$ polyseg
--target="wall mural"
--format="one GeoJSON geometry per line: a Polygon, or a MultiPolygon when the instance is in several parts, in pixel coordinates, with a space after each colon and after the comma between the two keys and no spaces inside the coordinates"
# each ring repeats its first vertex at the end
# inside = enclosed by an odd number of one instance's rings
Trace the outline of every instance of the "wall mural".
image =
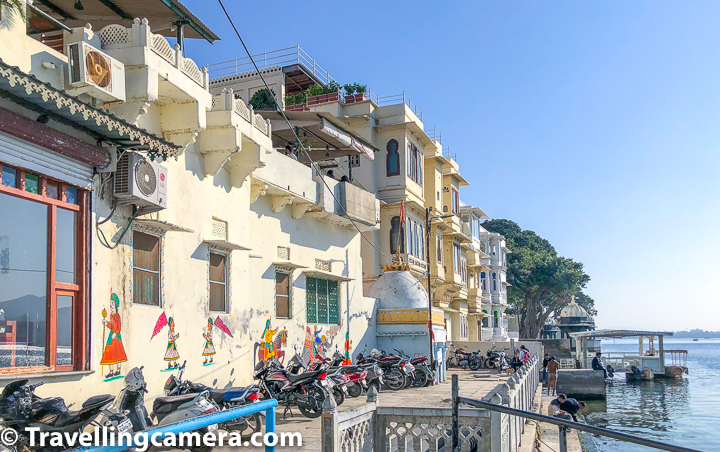
{"type": "Polygon", "coordinates": [[[105,344],[101,361],[101,371],[104,372],[104,366],[109,366],[109,371],[105,376],[105,381],[110,381],[116,379],[122,378],[121,371],[121,363],[126,362],[127,358],[122,341],[121,330],[121,320],[118,312],[120,302],[118,296],[111,291],[111,301],[110,306],[111,312],[108,320],[106,320],[107,312],[104,308],[102,312],[103,322],[103,343],[105,344]],[[109,331],[106,341],[106,327],[109,331]],[[112,369],[115,365],[115,370],[112,369]]]}
{"type": "Polygon", "coordinates": [[[352,358],[350,352],[352,346],[352,342],[349,338],[349,331],[347,331],[346,334],[345,338],[344,351],[344,359],[342,365],[351,365],[352,363],[352,358]]]}
{"type": "Polygon", "coordinates": [[[179,360],[180,356],[176,343],[177,339],[181,336],[175,332],[175,322],[173,318],[166,316],[165,312],[163,312],[158,319],[154,328],[151,340],[166,326],[169,326],[168,337],[168,342],[164,358],[164,360],[168,362],[168,367],[162,371],[170,371],[175,369],[179,366],[177,361],[179,360]]]}
{"type": "Polygon", "coordinates": [[[272,330],[271,319],[268,319],[264,330],[262,334],[262,342],[256,342],[254,345],[258,362],[259,361],[263,361],[273,357],[277,359],[284,365],[285,350],[284,352],[282,348],[287,346],[287,341],[288,333],[285,326],[279,333],[277,328],[272,330]]]}
{"type": "Polygon", "coordinates": [[[301,356],[306,362],[310,362],[318,357],[325,359],[325,350],[330,347],[331,343],[327,341],[325,335],[320,335],[323,330],[315,325],[312,331],[308,325],[306,328],[306,335],[301,356]]]}
{"type": "Polygon", "coordinates": [[[216,352],[213,342],[213,334],[212,330],[214,325],[216,327],[232,338],[234,336],[218,315],[214,323],[211,317],[208,318],[207,327],[207,331],[202,334],[205,341],[202,354],[205,360],[203,364],[205,366],[214,364],[213,360],[213,356],[216,352]]]}

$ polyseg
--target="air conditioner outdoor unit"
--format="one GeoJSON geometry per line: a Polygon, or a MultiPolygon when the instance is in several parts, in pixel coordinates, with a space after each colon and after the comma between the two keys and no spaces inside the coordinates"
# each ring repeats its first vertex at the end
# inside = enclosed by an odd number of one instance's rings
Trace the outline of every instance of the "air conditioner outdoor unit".
{"type": "Polygon", "coordinates": [[[165,209],[167,205],[167,169],[136,152],[125,152],[118,161],[117,168],[114,178],[114,195],[121,204],[134,204],[144,213],[154,212],[165,209]]]}
{"type": "Polygon", "coordinates": [[[125,73],[123,64],[108,55],[85,42],[77,42],[68,45],[68,58],[69,86],[68,93],[73,95],[86,94],[104,101],[126,101],[125,84],[125,73]]]}

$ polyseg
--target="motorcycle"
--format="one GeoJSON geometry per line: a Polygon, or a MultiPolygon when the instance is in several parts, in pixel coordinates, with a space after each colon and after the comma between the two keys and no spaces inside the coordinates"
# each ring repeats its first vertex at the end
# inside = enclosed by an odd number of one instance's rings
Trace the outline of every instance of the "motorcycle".
{"type": "Polygon", "coordinates": [[[468,368],[471,370],[476,371],[480,369],[484,364],[484,360],[480,352],[467,352],[462,349],[454,349],[448,353],[446,360],[446,365],[447,369],[454,367],[459,367],[464,370],[468,368]]]}
{"type": "MultiPolygon", "coordinates": [[[[68,408],[62,398],[58,397],[41,398],[33,392],[45,383],[29,384],[27,378],[12,382],[5,386],[0,397],[0,416],[4,428],[13,430],[17,433],[18,443],[15,447],[19,450],[29,450],[30,439],[26,434],[26,428],[38,428],[40,432],[73,433],[81,433],[88,427],[109,427],[112,433],[120,434],[131,431],[132,425],[126,416],[120,411],[113,411],[110,406],[115,398],[110,395],[100,395],[91,397],[84,402],[80,410],[75,411],[68,408]],[[98,417],[105,421],[97,421],[98,417]]],[[[47,448],[36,448],[36,450],[51,450],[50,446],[47,448]]],[[[60,451],[72,446],[60,446],[60,451]]],[[[58,450],[56,446],[52,450],[58,450]]]]}
{"type": "Polygon", "coordinates": [[[308,418],[318,418],[324,410],[322,406],[326,396],[325,389],[332,390],[332,382],[327,379],[327,371],[319,370],[297,374],[293,374],[284,369],[279,361],[274,358],[270,358],[266,361],[259,361],[254,370],[254,379],[258,380],[264,399],[276,398],[278,402],[286,407],[284,415],[291,410],[291,406],[297,406],[301,413],[308,418]]]}
{"type": "MultiPolygon", "coordinates": [[[[359,353],[356,359],[359,364],[366,364],[373,363],[378,365],[383,372],[383,377],[386,387],[392,390],[399,390],[405,388],[408,383],[408,373],[411,371],[410,368],[404,369],[403,359],[398,356],[388,356],[383,352],[373,349],[369,358],[359,353]]],[[[410,366],[414,373],[414,366],[410,366]]]]}
{"type": "Polygon", "coordinates": [[[486,352],[487,359],[485,361],[485,368],[492,369],[497,368],[501,372],[506,370],[511,367],[507,359],[507,355],[505,351],[496,351],[494,347],[486,352]]]}
{"type": "MultiPolygon", "coordinates": [[[[208,390],[197,394],[174,395],[156,398],[153,403],[152,413],[148,414],[145,405],[144,394],[148,392],[142,371],[143,367],[131,369],[125,379],[125,386],[115,400],[113,407],[120,412],[128,412],[127,416],[132,424],[134,432],[144,431],[157,426],[162,426],[218,412],[219,408],[210,398],[208,390]],[[153,418],[157,419],[157,424],[153,423],[153,418]]],[[[195,431],[202,437],[208,433],[213,433],[217,431],[217,424],[213,424],[195,431]]],[[[188,448],[192,452],[209,452],[214,448],[210,446],[196,446],[188,448]]]]}
{"type": "Polygon", "coordinates": [[[308,372],[323,369],[327,371],[327,375],[328,383],[332,383],[332,392],[337,406],[341,406],[347,396],[349,396],[347,386],[350,381],[348,377],[342,373],[338,371],[338,368],[330,368],[331,360],[317,356],[311,364],[307,364],[302,357],[297,354],[297,346],[295,346],[296,352],[292,359],[288,363],[286,370],[292,374],[296,375],[306,371],[308,372]]]}
{"type": "Polygon", "coordinates": [[[394,349],[399,355],[409,359],[409,363],[415,367],[415,372],[413,376],[413,387],[422,387],[431,385],[434,382],[436,377],[431,365],[429,363],[429,359],[425,356],[411,358],[402,350],[394,349]]]}
{"type": "MultiPolygon", "coordinates": [[[[185,369],[186,361],[179,369],[178,376],[172,375],[168,378],[164,386],[164,393],[169,396],[201,393],[207,391],[212,401],[224,410],[238,407],[254,403],[260,398],[261,389],[255,384],[245,387],[234,387],[226,389],[214,389],[199,383],[193,383],[188,380],[181,380],[185,369]]],[[[239,433],[244,441],[249,440],[253,434],[260,431],[262,427],[262,419],[260,413],[254,413],[246,416],[242,416],[232,420],[218,424],[218,428],[226,431],[239,433]]]]}

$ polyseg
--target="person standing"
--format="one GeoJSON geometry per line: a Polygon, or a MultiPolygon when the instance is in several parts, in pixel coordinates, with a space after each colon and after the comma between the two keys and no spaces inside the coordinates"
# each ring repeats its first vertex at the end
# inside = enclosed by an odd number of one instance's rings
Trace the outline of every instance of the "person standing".
{"type": "Polygon", "coordinates": [[[542,381],[543,385],[547,385],[547,365],[550,360],[550,355],[547,353],[545,353],[544,358],[542,364],[542,381]]]}
{"type": "Polygon", "coordinates": [[[524,364],[528,362],[530,358],[530,356],[529,352],[523,344],[522,346],[521,344],[519,354],[520,352],[520,358],[523,364],[524,364]]]}
{"type": "Polygon", "coordinates": [[[557,373],[559,368],[559,364],[555,357],[556,356],[552,356],[548,362],[546,368],[547,369],[548,381],[547,387],[548,391],[548,395],[555,395],[556,393],[557,373]]]}

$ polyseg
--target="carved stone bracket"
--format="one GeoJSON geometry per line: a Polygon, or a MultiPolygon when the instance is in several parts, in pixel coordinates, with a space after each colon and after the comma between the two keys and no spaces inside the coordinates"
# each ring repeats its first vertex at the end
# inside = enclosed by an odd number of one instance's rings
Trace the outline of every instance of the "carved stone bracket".
{"type": "Polygon", "coordinates": [[[251,204],[257,201],[259,197],[267,194],[268,185],[262,183],[254,183],[251,185],[250,202],[251,204]]]}
{"type": "Polygon", "coordinates": [[[293,200],[293,195],[277,195],[273,196],[272,203],[272,208],[273,212],[277,213],[281,211],[288,205],[292,204],[293,200]]]}
{"type": "Polygon", "coordinates": [[[301,219],[310,208],[312,204],[304,203],[294,203],[292,207],[292,218],[298,220],[296,219],[301,219]]]}

